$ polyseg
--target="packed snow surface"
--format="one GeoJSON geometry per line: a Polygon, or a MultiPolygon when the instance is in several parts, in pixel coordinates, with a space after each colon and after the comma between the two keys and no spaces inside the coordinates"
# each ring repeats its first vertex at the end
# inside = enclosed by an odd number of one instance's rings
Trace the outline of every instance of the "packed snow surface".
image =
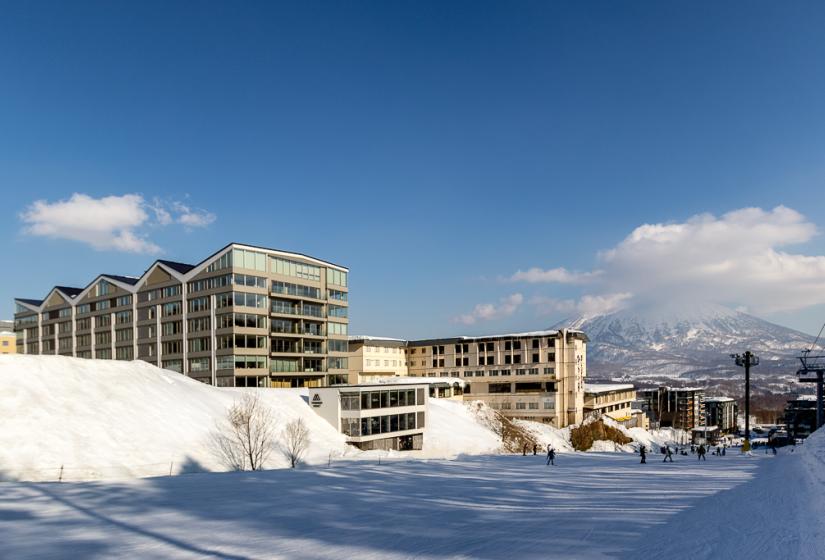
{"type": "Polygon", "coordinates": [[[104,482],[0,484],[0,540],[4,557],[19,559],[40,558],[287,558],[291,559],[508,558],[592,559],[657,558],[676,560],[723,558],[819,559],[824,538],[823,438],[816,438],[792,454],[783,448],[778,457],[756,454],[750,458],[734,452],[699,463],[694,456],[677,456],[672,464],[648,456],[648,464],[640,466],[638,456],[612,453],[563,454],[556,458],[556,466],[546,466],[544,457],[509,455],[465,456],[453,461],[351,461],[251,473],[213,473],[104,482]]]}

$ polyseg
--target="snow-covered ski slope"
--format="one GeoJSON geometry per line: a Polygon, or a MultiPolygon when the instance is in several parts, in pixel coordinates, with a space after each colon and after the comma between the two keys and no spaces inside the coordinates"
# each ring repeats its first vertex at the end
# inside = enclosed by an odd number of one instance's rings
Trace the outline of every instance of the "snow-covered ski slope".
{"type": "MultiPolygon", "coordinates": [[[[346,444],[343,436],[311,410],[305,401],[306,391],[298,389],[220,389],[207,386],[183,376],[140,361],[87,360],[55,356],[8,356],[0,356],[0,477],[33,480],[56,480],[62,465],[64,480],[111,478],[227,469],[216,458],[211,442],[217,423],[225,418],[225,410],[245,392],[257,391],[271,409],[276,423],[282,425],[294,418],[302,417],[311,429],[311,445],[305,460],[311,464],[327,463],[331,460],[369,458],[378,452],[363,453],[346,444]]],[[[459,454],[495,452],[501,444],[497,435],[474,420],[460,403],[431,400],[429,425],[425,434],[425,450],[418,457],[450,458],[459,454]]],[[[287,467],[286,459],[274,451],[267,467],[287,467]]]]}
{"type": "Polygon", "coordinates": [[[198,558],[301,559],[498,558],[551,559],[666,558],[672,560],[765,558],[773,560],[822,559],[823,535],[823,463],[825,438],[815,437],[792,454],[784,448],[777,457],[758,454],[748,458],[734,452],[699,463],[695,457],[677,457],[671,465],[651,456],[647,465],[639,465],[638,456],[620,453],[581,453],[558,455],[555,467],[545,466],[543,456],[500,455],[464,456],[452,461],[345,461],[293,470],[283,469],[251,473],[213,473],[104,482],[0,484],[0,556],[11,558],[198,558]]]}

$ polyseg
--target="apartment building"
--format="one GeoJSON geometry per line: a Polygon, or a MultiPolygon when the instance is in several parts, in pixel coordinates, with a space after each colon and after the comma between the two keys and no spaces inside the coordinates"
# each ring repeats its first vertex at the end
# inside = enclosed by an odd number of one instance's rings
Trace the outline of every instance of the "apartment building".
{"type": "Polygon", "coordinates": [[[716,397],[705,397],[704,401],[706,422],[707,426],[717,426],[721,434],[729,434],[737,432],[737,421],[738,407],[736,401],[730,397],[718,396],[716,397]]]}
{"type": "Polygon", "coordinates": [[[696,428],[705,426],[704,390],[696,387],[662,387],[640,390],[638,394],[640,399],[644,402],[644,410],[648,415],[652,424],[657,427],[671,427],[690,431],[696,428]]]}
{"type": "Polygon", "coordinates": [[[404,377],[408,375],[406,348],[407,344],[406,340],[382,337],[360,336],[349,337],[349,352],[348,356],[349,372],[347,383],[351,384],[374,383],[390,377],[404,377]]]}
{"type": "Polygon", "coordinates": [[[465,381],[463,400],[481,400],[508,417],[544,422],[559,427],[581,422],[583,417],[584,383],[586,376],[586,334],[575,330],[550,330],[524,333],[473,337],[457,337],[407,342],[407,367],[410,377],[460,377],[465,381]]]}
{"type": "Polygon", "coordinates": [[[94,359],[143,360],[217,386],[300,387],[346,382],[348,374],[348,268],[298,253],[232,243],[194,265],[158,259],[140,277],[100,274],[85,288],[55,286],[43,300],[16,299],[15,329],[17,352],[29,354],[51,354],[94,359]]]}

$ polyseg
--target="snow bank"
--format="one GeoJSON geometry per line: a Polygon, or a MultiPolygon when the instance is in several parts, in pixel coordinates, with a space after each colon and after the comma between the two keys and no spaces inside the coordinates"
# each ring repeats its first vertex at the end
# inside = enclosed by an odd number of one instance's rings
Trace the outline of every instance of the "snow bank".
{"type": "Polygon", "coordinates": [[[636,451],[635,447],[629,444],[622,445],[610,440],[595,440],[591,447],[587,452],[619,452],[632,453],[636,451]]]}
{"type": "Polygon", "coordinates": [[[550,425],[531,421],[515,420],[514,423],[529,433],[534,439],[538,441],[542,449],[546,451],[548,445],[554,448],[556,452],[567,453],[572,453],[574,450],[570,442],[570,428],[559,429],[550,425]]]}
{"type": "Polygon", "coordinates": [[[419,455],[426,457],[454,457],[460,454],[487,454],[498,453],[502,443],[501,439],[493,430],[479,422],[475,413],[467,406],[461,402],[442,399],[429,399],[429,425],[425,432],[424,448],[419,455]]]}
{"type": "MultiPolygon", "coordinates": [[[[311,464],[325,463],[331,459],[371,457],[346,443],[344,436],[312,411],[306,403],[306,389],[227,389],[208,386],[182,375],[140,361],[90,360],[57,356],[0,355],[0,479],[56,480],[63,466],[63,478],[69,480],[166,475],[176,473],[226,469],[213,452],[212,439],[217,423],[224,420],[227,409],[244,394],[257,391],[279,425],[301,417],[310,429],[310,447],[304,460],[311,464]]],[[[493,432],[481,425],[461,403],[431,400],[430,415],[425,432],[425,451],[411,455],[445,459],[459,454],[493,453],[501,444],[493,432]]],[[[273,468],[287,467],[287,461],[275,448],[266,467],[273,468]]]]}

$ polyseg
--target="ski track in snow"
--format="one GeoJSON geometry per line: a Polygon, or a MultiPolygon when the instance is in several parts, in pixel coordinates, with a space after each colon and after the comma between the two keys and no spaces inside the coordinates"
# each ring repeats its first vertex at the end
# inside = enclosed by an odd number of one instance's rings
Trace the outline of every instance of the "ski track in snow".
{"type": "Polygon", "coordinates": [[[805,500],[823,496],[821,480],[811,488],[807,477],[797,476],[799,487],[788,487],[804,467],[802,450],[774,457],[758,454],[750,459],[733,453],[698,463],[694,456],[677,457],[675,464],[662,464],[660,454],[650,454],[648,465],[639,465],[638,455],[596,453],[559,455],[556,467],[545,467],[543,456],[510,455],[462,457],[453,461],[347,461],[324,467],[245,473],[210,473],[114,482],[52,483],[0,483],[0,556],[17,559],[78,557],[201,558],[550,558],[590,559],[647,557],[684,558],[820,558],[808,539],[821,537],[822,517],[811,519],[815,512],[799,501],[798,490],[807,491],[805,500]]]}

